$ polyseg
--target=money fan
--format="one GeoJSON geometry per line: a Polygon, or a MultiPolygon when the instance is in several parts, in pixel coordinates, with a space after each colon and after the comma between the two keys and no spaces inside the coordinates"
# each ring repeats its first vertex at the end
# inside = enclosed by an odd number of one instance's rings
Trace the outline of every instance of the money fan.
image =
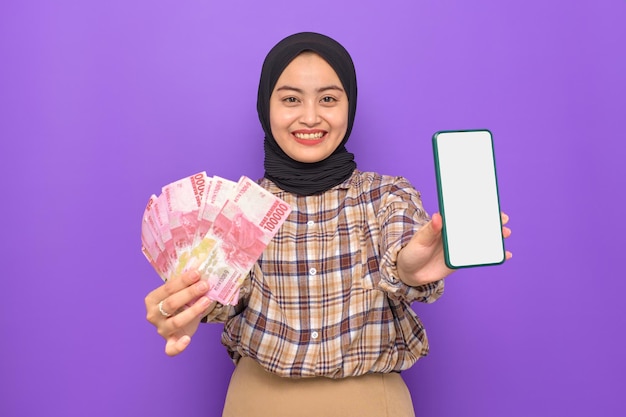
{"type": "Polygon", "coordinates": [[[163,280],[169,280],[188,270],[198,270],[202,278],[208,281],[210,289],[206,296],[223,304],[236,304],[240,287],[253,266],[291,211],[290,206],[245,176],[235,182],[216,176],[208,177],[204,171],[165,185],[159,195],[151,195],[143,215],[141,232],[142,252],[163,280]]]}

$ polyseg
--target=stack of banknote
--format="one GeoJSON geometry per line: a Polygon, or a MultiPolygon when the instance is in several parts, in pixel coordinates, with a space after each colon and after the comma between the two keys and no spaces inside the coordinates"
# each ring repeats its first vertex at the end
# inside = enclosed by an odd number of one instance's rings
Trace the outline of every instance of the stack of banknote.
{"type": "Polygon", "coordinates": [[[143,253],[163,280],[169,280],[188,270],[198,270],[203,280],[207,280],[210,288],[208,297],[223,304],[236,304],[242,282],[291,211],[290,206],[245,176],[234,182],[216,176],[208,177],[204,171],[166,185],[162,189],[160,195],[151,195],[143,216],[141,233],[143,253]]]}

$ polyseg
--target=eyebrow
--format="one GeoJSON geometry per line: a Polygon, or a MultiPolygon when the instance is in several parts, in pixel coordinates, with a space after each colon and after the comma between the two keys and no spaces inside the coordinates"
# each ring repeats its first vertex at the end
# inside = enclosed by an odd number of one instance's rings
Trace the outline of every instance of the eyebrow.
{"type": "MultiPolygon", "coordinates": [[[[343,88],[340,87],[336,85],[331,85],[327,86],[321,87],[315,90],[318,93],[324,92],[330,90],[336,90],[342,92],[344,92],[343,88]]],[[[287,90],[290,91],[294,91],[298,93],[303,94],[304,92],[302,89],[295,87],[287,85],[276,88],[276,91],[283,91],[287,90]]]]}

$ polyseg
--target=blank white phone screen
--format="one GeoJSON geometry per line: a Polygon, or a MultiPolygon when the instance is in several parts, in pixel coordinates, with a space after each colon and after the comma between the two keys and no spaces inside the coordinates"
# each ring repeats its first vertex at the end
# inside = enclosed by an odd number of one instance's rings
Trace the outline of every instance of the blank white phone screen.
{"type": "Polygon", "coordinates": [[[499,203],[492,136],[488,130],[474,131],[439,132],[434,135],[433,142],[437,172],[440,210],[444,221],[444,245],[448,266],[455,268],[461,267],[496,264],[502,263],[505,257],[499,203]]]}

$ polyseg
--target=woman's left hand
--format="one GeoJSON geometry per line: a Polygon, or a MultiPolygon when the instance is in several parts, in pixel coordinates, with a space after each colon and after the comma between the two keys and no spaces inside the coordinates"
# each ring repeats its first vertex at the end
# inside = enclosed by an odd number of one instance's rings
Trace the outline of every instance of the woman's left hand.
{"type": "MultiPolygon", "coordinates": [[[[442,238],[443,219],[439,213],[435,213],[429,222],[418,230],[408,244],[400,251],[397,261],[397,267],[401,280],[408,285],[417,286],[426,284],[437,281],[446,277],[455,271],[447,267],[445,263],[442,238]]],[[[510,228],[503,226],[508,223],[509,218],[505,213],[501,213],[503,227],[502,232],[504,238],[508,238],[511,234],[510,228]]],[[[512,257],[512,253],[506,250],[505,255],[507,260],[512,257]]]]}

